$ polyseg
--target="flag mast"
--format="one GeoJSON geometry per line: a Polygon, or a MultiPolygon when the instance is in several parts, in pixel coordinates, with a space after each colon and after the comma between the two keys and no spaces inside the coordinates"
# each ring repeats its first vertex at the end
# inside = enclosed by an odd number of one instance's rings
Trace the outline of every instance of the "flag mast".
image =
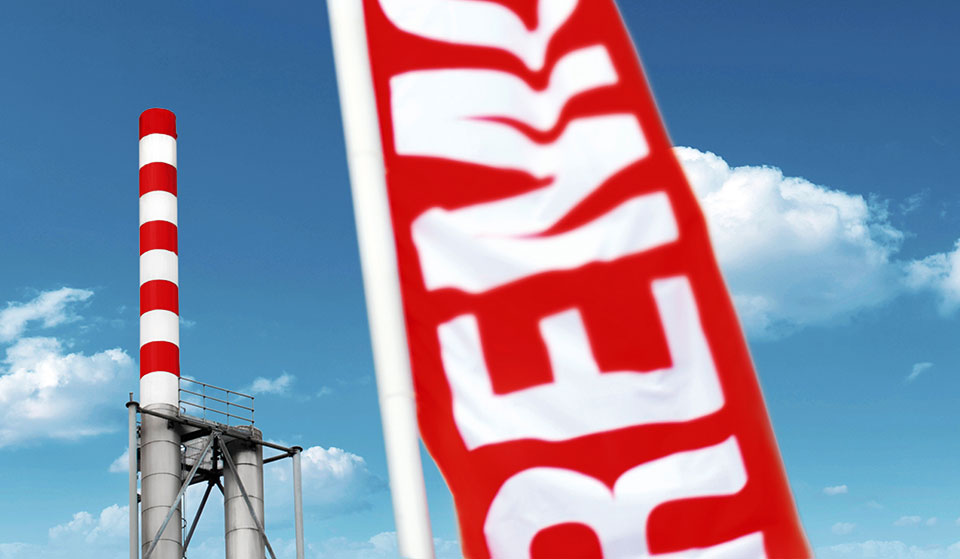
{"type": "Polygon", "coordinates": [[[405,330],[392,223],[388,204],[382,148],[368,49],[362,0],[327,0],[328,9],[360,254],[392,498],[397,534],[399,556],[412,559],[432,559],[434,554],[420,451],[415,399],[405,330]]]}

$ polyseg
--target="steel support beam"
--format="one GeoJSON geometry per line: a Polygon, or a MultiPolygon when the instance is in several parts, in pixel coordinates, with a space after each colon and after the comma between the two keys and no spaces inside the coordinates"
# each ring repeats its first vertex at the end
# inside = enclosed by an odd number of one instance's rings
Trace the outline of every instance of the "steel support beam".
{"type": "Polygon", "coordinates": [[[297,559],[304,559],[304,541],[302,495],[301,472],[301,456],[302,448],[296,445],[293,449],[293,472],[294,494],[296,547],[297,559]]]}
{"type": "Polygon", "coordinates": [[[129,496],[128,510],[129,514],[129,551],[130,559],[139,559],[139,500],[137,484],[139,446],[137,428],[137,413],[138,403],[133,400],[133,393],[131,392],[126,406],[128,410],[128,456],[129,478],[128,482],[129,496]]]}
{"type": "Polygon", "coordinates": [[[208,481],[208,484],[197,511],[192,522],[186,538],[183,545],[183,549],[184,557],[186,557],[186,553],[189,545],[211,492],[216,485],[213,481],[208,481]]]}

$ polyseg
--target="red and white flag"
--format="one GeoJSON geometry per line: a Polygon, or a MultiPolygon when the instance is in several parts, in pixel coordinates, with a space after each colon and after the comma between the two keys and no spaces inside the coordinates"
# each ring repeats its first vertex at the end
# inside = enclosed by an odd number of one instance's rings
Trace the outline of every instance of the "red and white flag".
{"type": "MultiPolygon", "coordinates": [[[[421,436],[448,483],[456,504],[463,551],[466,557],[795,558],[810,557],[744,339],[710,245],[704,217],[673,153],[633,47],[613,0],[362,0],[368,65],[381,143],[385,190],[407,343],[421,436]]],[[[337,53],[343,103],[355,102],[344,78],[348,55],[337,53]]],[[[349,148],[351,120],[345,112],[349,148]]]]}

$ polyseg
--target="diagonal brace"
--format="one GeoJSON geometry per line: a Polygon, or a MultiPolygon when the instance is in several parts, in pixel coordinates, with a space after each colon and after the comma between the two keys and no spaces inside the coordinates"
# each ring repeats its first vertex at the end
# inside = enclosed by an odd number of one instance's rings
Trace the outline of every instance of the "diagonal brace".
{"type": "Polygon", "coordinates": [[[177,496],[172,504],[164,521],[155,536],[146,554],[144,554],[143,559],[148,559],[156,547],[162,534],[165,530],[173,515],[176,509],[177,503],[181,500],[190,484],[200,465],[205,458],[207,453],[211,450],[215,438],[219,440],[218,436],[212,435],[200,456],[183,482],[177,496]]]}
{"type": "Polygon", "coordinates": [[[183,556],[186,557],[186,552],[194,533],[212,489],[215,485],[214,481],[209,481],[206,489],[197,511],[191,525],[183,546],[183,556]]]}
{"type": "Polygon", "coordinates": [[[255,523],[260,534],[272,559],[277,559],[276,555],[265,533],[264,527],[257,515],[246,490],[243,484],[238,471],[234,463],[231,455],[222,438],[217,438],[223,458],[227,465],[233,472],[236,477],[239,489],[250,514],[255,523]]]}

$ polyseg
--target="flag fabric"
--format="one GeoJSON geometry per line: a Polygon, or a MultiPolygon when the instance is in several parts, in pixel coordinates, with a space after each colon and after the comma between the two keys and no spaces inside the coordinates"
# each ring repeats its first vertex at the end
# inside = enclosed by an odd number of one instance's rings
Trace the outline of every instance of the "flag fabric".
{"type": "Polygon", "coordinates": [[[465,557],[540,557],[801,558],[809,555],[746,344],[709,243],[704,217],[677,161],[629,37],[613,0],[363,0],[369,49],[420,430],[454,497],[465,557]]]}

